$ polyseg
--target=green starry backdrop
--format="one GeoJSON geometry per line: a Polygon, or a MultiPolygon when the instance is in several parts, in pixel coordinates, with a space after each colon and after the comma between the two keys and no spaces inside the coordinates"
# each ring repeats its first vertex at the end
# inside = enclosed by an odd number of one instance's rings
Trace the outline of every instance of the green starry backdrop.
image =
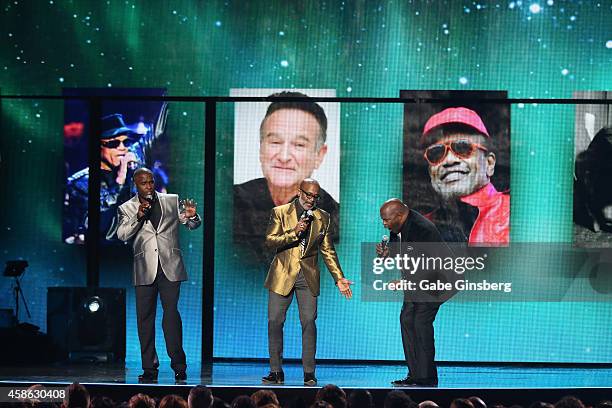
{"type": "MultiPolygon", "coordinates": [[[[400,89],[507,90],[510,98],[571,98],[575,90],[611,90],[612,35],[609,29],[612,7],[608,1],[301,1],[106,1],[18,0],[3,2],[0,11],[0,92],[5,95],[60,95],[63,87],[166,88],[170,96],[226,96],[231,88],[330,88],[342,97],[398,97],[400,89]]],[[[61,213],[64,179],[61,101],[3,100],[1,126],[0,260],[26,258],[31,265],[22,282],[33,313],[31,321],[45,329],[47,286],[85,285],[84,251],[61,243],[61,213]]],[[[437,359],[452,361],[527,361],[612,362],[610,351],[612,308],[603,302],[449,303],[442,308],[436,322],[437,359]]],[[[511,123],[512,242],[571,242],[574,105],[513,104],[511,123]]],[[[382,233],[377,207],[388,197],[401,197],[403,106],[379,103],[341,104],[341,243],[337,246],[346,275],[359,282],[361,241],[376,241],[382,233]]],[[[233,151],[233,105],[220,103],[217,127],[215,303],[214,354],[219,357],[267,357],[265,293],[262,285],[265,268],[245,268],[231,243],[233,151]]],[[[350,302],[341,299],[329,278],[324,277],[320,302],[318,358],[385,360],[402,359],[399,325],[399,304],[361,302],[359,290],[350,302]]],[[[182,103],[170,107],[168,128],[171,139],[172,191],[191,195],[203,202],[203,105],[182,103]]],[[[180,305],[185,320],[185,348],[191,361],[200,360],[202,233],[181,236],[191,279],[184,287],[180,305]]],[[[299,323],[293,307],[286,325],[286,357],[299,357],[299,323]]],[[[110,263],[103,286],[129,286],[129,252],[126,264],[110,263]]],[[[128,291],[128,359],[139,359],[132,292],[128,291]]],[[[10,284],[5,278],[0,285],[0,307],[11,307],[10,284]]]]}

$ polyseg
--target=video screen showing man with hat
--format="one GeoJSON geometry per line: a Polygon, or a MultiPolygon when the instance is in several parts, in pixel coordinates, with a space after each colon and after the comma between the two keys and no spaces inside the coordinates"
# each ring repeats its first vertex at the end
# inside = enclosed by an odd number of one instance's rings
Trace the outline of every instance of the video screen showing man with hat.
{"type": "MultiPolygon", "coordinates": [[[[510,219],[510,196],[507,190],[510,176],[504,175],[501,179],[502,188],[495,187],[493,178],[497,169],[498,160],[497,147],[504,146],[509,149],[508,132],[509,126],[498,123],[494,127],[497,134],[490,131],[483,118],[492,119],[509,118],[504,110],[508,111],[508,105],[491,103],[483,109],[476,103],[456,100],[456,106],[444,107],[430,110],[427,115],[421,115],[427,120],[415,130],[419,133],[409,135],[419,141],[412,144],[420,154],[413,158],[413,163],[406,163],[410,167],[426,166],[430,187],[426,190],[433,194],[426,209],[422,207],[426,215],[438,228],[444,240],[450,242],[466,242],[472,246],[504,246],[509,243],[510,219]],[[496,144],[494,138],[504,138],[503,143],[496,144]],[[422,164],[415,163],[420,160],[422,164]]],[[[414,199],[414,194],[423,190],[416,190],[404,179],[405,194],[414,199]]],[[[405,168],[405,177],[414,177],[417,172],[408,175],[405,168]]],[[[407,115],[406,121],[415,117],[407,115]]]]}
{"type": "MultiPolygon", "coordinates": [[[[143,136],[126,125],[122,114],[115,113],[102,117],[101,122],[102,133],[97,137],[100,144],[101,172],[100,199],[100,221],[101,241],[111,241],[116,239],[117,221],[117,207],[132,196],[132,175],[134,170],[142,164],[142,158],[138,156],[136,146],[143,136]]],[[[88,200],[89,166],[70,176],[67,181],[65,205],[64,230],[64,242],[82,244],[85,238],[88,220],[88,200]]]]}

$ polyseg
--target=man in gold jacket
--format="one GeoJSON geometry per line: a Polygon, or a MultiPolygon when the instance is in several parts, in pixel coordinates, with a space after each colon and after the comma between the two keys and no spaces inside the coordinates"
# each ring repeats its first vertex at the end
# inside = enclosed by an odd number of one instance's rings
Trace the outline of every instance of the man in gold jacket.
{"type": "Polygon", "coordinates": [[[286,314],[295,293],[298,301],[298,307],[302,331],[302,357],[305,385],[316,385],[315,367],[317,300],[320,290],[320,272],[318,264],[319,251],[341,294],[350,299],[352,295],[350,287],[351,282],[344,277],[331,237],[330,226],[330,214],[316,207],[319,196],[320,185],[316,180],[307,178],[300,185],[297,198],[290,203],[273,208],[266,234],[266,245],[275,252],[264,286],[269,289],[268,312],[268,337],[271,372],[261,380],[265,384],[284,384],[284,374],[282,370],[283,330],[286,314]]]}

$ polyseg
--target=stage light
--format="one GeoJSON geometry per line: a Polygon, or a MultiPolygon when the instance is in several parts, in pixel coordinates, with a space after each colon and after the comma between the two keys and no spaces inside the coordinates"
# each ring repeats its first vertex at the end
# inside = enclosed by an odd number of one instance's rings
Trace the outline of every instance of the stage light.
{"type": "Polygon", "coordinates": [[[537,3],[534,3],[529,6],[529,9],[532,14],[536,14],[541,12],[542,11],[542,7],[537,3]]]}
{"type": "Polygon", "coordinates": [[[47,312],[47,327],[48,333],[71,361],[92,362],[101,362],[122,361],[125,357],[125,288],[73,288],[51,287],[48,289],[47,312]]]}
{"type": "Polygon", "coordinates": [[[98,312],[102,307],[102,301],[98,296],[94,296],[90,298],[85,302],[85,307],[87,308],[89,312],[94,313],[98,312]]]}
{"type": "Polygon", "coordinates": [[[26,260],[15,260],[13,261],[6,261],[6,264],[4,272],[4,276],[11,277],[19,277],[23,274],[25,270],[29,265],[26,260]]]}
{"type": "Polygon", "coordinates": [[[13,287],[15,303],[15,322],[18,323],[19,321],[19,303],[20,297],[23,302],[28,318],[32,318],[31,317],[25,296],[21,287],[20,280],[19,278],[23,275],[27,267],[29,266],[28,261],[24,260],[15,260],[13,261],[7,261],[4,272],[4,277],[10,277],[14,278],[14,285],[13,287]]]}
{"type": "Polygon", "coordinates": [[[143,123],[145,122],[140,121],[137,126],[135,130],[135,132],[141,135],[142,135],[146,134],[149,130],[147,126],[143,123]]]}

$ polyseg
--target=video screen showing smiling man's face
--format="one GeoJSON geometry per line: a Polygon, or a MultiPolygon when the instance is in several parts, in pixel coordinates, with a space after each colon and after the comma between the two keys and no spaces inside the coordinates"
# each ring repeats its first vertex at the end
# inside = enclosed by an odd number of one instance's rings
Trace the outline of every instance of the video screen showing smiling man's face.
{"type": "Polygon", "coordinates": [[[406,104],[404,114],[404,200],[413,208],[421,212],[436,225],[444,240],[450,242],[465,242],[472,246],[507,246],[510,240],[509,150],[510,109],[508,104],[496,102],[486,103],[487,98],[506,98],[506,93],[502,91],[401,91],[401,97],[446,99],[446,102],[406,104]]]}
{"type": "MultiPolygon", "coordinates": [[[[266,229],[272,207],[289,203],[298,196],[301,182],[307,178],[316,178],[321,184],[320,199],[316,202],[317,207],[329,213],[332,221],[332,239],[337,242],[339,237],[339,105],[332,103],[318,103],[309,95],[297,90],[271,92],[264,95],[271,98],[272,103],[237,103],[235,111],[234,201],[233,232],[235,248],[243,254],[242,259],[262,264],[269,262],[267,251],[264,245],[266,229]],[[301,98],[294,100],[287,98],[301,98]]],[[[237,92],[233,96],[255,96],[251,93],[237,92]]],[[[328,90],[323,96],[332,96],[328,90]]]]}

